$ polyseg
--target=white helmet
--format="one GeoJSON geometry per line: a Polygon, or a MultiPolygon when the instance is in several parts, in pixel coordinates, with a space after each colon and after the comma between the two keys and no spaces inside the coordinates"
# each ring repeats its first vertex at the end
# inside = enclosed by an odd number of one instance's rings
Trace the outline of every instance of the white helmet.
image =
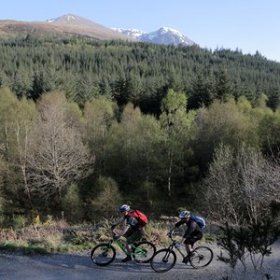
{"type": "Polygon", "coordinates": [[[184,210],[179,213],[179,217],[180,219],[189,218],[191,215],[190,211],[184,210]]]}
{"type": "Polygon", "coordinates": [[[119,211],[122,212],[130,211],[130,206],[126,204],[124,204],[119,207],[119,211]]]}

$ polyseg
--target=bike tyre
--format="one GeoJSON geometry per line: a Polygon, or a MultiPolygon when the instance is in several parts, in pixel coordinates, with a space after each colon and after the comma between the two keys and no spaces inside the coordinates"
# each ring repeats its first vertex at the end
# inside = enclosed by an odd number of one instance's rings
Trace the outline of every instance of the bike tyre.
{"type": "Polygon", "coordinates": [[[193,252],[194,255],[190,258],[190,264],[195,268],[200,268],[208,266],[212,261],[214,256],[213,252],[209,247],[203,246],[199,246],[194,249],[193,252]],[[205,252],[207,252],[207,258],[205,263],[205,261],[202,263],[199,261],[202,260],[204,256],[205,258],[205,252]]]}
{"type": "Polygon", "coordinates": [[[156,251],[156,248],[154,244],[148,241],[141,241],[134,245],[134,252],[133,257],[134,255],[134,260],[139,263],[148,263],[153,257],[156,251]],[[143,259],[143,258],[140,259],[141,256],[135,253],[137,250],[138,249],[142,247],[140,246],[147,246],[149,247],[148,251],[149,253],[147,257],[143,259]]]}
{"type": "Polygon", "coordinates": [[[92,249],[91,254],[91,258],[92,262],[99,266],[106,266],[113,262],[116,256],[116,251],[114,247],[111,244],[107,243],[100,243],[92,249]],[[106,249],[107,251],[106,253],[110,252],[112,255],[103,261],[100,260],[102,259],[97,259],[98,255],[98,250],[104,250],[103,254],[104,253],[106,249]]]}
{"type": "Polygon", "coordinates": [[[176,254],[173,250],[165,249],[159,249],[154,255],[150,263],[153,270],[158,273],[163,273],[168,271],[172,269],[174,266],[176,262],[177,258],[176,254]],[[162,268],[161,268],[157,266],[158,264],[157,260],[158,258],[161,259],[161,255],[163,255],[162,262],[163,264],[168,262],[168,260],[164,262],[164,258],[168,255],[169,255],[168,258],[170,258],[170,254],[171,255],[173,259],[171,261],[168,267],[162,268]]]}

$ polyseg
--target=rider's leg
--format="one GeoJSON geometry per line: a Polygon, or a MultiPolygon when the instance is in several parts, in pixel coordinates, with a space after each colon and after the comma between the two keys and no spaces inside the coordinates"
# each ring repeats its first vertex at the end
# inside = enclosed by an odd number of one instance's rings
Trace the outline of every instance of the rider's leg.
{"type": "Polygon", "coordinates": [[[131,254],[131,250],[130,245],[126,242],[125,250],[126,248],[126,254],[127,254],[125,258],[120,261],[125,262],[132,260],[131,254]]]}
{"type": "Polygon", "coordinates": [[[192,255],[193,247],[195,243],[196,242],[201,239],[202,239],[203,234],[200,232],[196,232],[196,234],[191,236],[185,240],[185,244],[187,255],[183,260],[183,262],[187,263],[192,255]]]}
{"type": "Polygon", "coordinates": [[[125,239],[126,237],[126,242],[125,247],[127,256],[122,260],[122,262],[126,262],[132,260],[131,253],[130,241],[132,234],[133,236],[133,231],[130,227],[124,235],[125,239]]]}
{"type": "Polygon", "coordinates": [[[189,260],[189,258],[188,257],[191,251],[191,247],[190,244],[186,238],[184,242],[184,243],[187,254],[183,259],[183,263],[187,263],[189,260]]]}
{"type": "Polygon", "coordinates": [[[127,240],[126,245],[127,256],[126,258],[122,260],[122,262],[126,262],[127,261],[132,260],[132,256],[131,258],[132,252],[131,245],[135,242],[139,241],[141,239],[142,235],[142,231],[140,230],[135,230],[131,228],[130,228],[124,236],[125,236],[127,240]]]}
{"type": "Polygon", "coordinates": [[[193,243],[192,236],[188,236],[190,237],[187,237],[184,241],[185,248],[187,253],[187,255],[191,253],[193,247],[193,243]]]}
{"type": "Polygon", "coordinates": [[[186,250],[188,256],[192,250],[192,246],[189,244],[185,243],[185,246],[186,250]]]}
{"type": "Polygon", "coordinates": [[[184,242],[187,254],[184,258],[183,261],[184,263],[188,263],[192,254],[193,249],[193,245],[195,241],[194,242],[192,238],[186,238],[184,242]]]}

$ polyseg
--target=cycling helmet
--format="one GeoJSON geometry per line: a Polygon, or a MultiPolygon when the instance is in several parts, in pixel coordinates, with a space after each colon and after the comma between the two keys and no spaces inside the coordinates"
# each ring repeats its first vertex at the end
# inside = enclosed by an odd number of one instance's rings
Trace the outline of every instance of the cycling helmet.
{"type": "Polygon", "coordinates": [[[184,210],[179,213],[179,217],[180,219],[189,218],[191,215],[190,211],[184,210]]]}
{"type": "Polygon", "coordinates": [[[130,206],[126,204],[124,204],[119,207],[119,211],[122,212],[130,211],[130,206]]]}

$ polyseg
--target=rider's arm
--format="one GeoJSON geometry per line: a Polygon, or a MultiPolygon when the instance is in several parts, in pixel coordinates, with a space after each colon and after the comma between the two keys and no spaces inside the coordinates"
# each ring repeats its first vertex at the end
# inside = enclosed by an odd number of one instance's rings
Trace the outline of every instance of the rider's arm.
{"type": "Polygon", "coordinates": [[[121,233],[120,234],[121,236],[124,235],[129,228],[131,226],[127,223],[127,219],[125,217],[123,220],[123,229],[121,233]]]}
{"type": "Polygon", "coordinates": [[[173,233],[174,230],[176,230],[174,229],[179,227],[186,222],[183,221],[181,220],[179,221],[175,224],[173,228],[172,227],[168,233],[168,234],[170,237],[173,233]]]}
{"type": "Polygon", "coordinates": [[[110,229],[113,229],[117,226],[125,222],[125,220],[126,219],[122,218],[110,227],[112,228],[110,229]]]}
{"type": "Polygon", "coordinates": [[[175,225],[174,224],[175,228],[181,227],[180,226],[185,223],[185,221],[183,220],[178,221],[175,225]]]}
{"type": "Polygon", "coordinates": [[[113,225],[112,224],[112,228],[111,226],[112,230],[118,225],[122,224],[122,228],[121,232],[118,233],[118,236],[121,236],[125,234],[127,230],[131,227],[130,223],[128,223],[128,219],[127,217],[123,217],[123,218],[113,225]]]}

